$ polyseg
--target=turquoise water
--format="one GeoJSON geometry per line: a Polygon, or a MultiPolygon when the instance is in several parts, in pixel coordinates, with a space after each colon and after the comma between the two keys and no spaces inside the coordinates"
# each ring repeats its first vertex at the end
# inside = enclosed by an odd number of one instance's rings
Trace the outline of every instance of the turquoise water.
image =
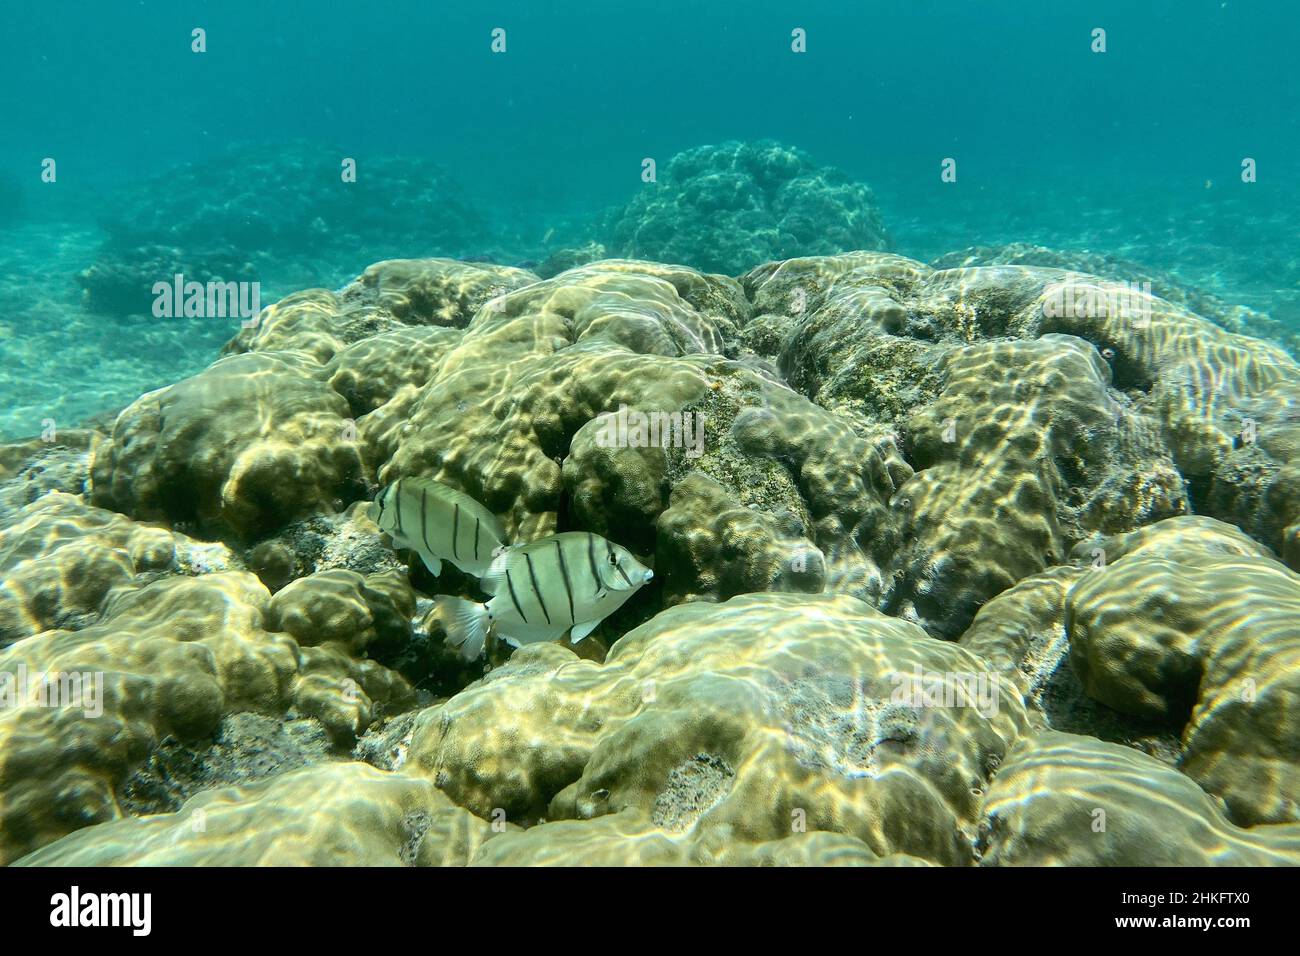
{"type": "Polygon", "coordinates": [[[147,240],[185,210],[224,205],[222,263],[259,254],[253,269],[271,297],[304,285],[339,285],[376,259],[402,255],[489,256],[504,263],[543,260],[551,247],[582,239],[605,208],[628,202],[642,186],[641,162],[705,144],[774,138],[871,186],[897,252],[925,260],[971,246],[1021,242],[1110,254],[1159,270],[1293,327],[1300,326],[1300,265],[1295,245],[1300,143],[1290,45],[1297,13],[1287,2],[1047,3],[953,1],[846,8],[840,3],[726,5],[670,2],[624,11],[599,3],[448,5],[397,2],[364,12],[334,3],[49,3],[6,10],[0,58],[5,134],[0,140],[0,247],[4,414],[0,435],[31,434],[45,417],[76,418],[118,407],[139,392],[201,367],[232,330],[199,323],[160,328],[148,318],[107,335],[101,315],[84,311],[78,274],[96,262],[109,218],[147,240]],[[271,251],[258,238],[294,183],[313,175],[334,182],[341,155],[357,159],[361,175],[349,210],[354,219],[400,211],[419,180],[388,174],[435,167],[463,195],[461,203],[362,232],[346,257],[312,263],[317,238],[297,222],[271,251]],[[268,165],[229,170],[231,179],[177,181],[177,168],[221,158],[232,146],[268,165]],[[122,189],[167,200],[159,214],[142,223],[140,203],[121,211],[122,189]],[[1258,182],[1240,182],[1244,157],[1257,160],[1258,182]],[[940,162],[957,160],[957,182],[941,183],[940,162]],[[193,28],[206,29],[207,52],[191,51],[193,28]],[[46,157],[57,161],[57,183],[40,181],[46,157]],[[506,51],[493,54],[491,30],[506,29],[506,51]],[[790,50],[794,28],[806,30],[806,53],[790,50]],[[303,145],[299,160],[277,160],[289,142],[303,145]],[[1091,51],[1095,27],[1106,29],[1106,52],[1091,51]],[[376,163],[388,163],[383,183],[372,179],[376,163]],[[415,241],[430,216],[444,220],[415,241]]]}

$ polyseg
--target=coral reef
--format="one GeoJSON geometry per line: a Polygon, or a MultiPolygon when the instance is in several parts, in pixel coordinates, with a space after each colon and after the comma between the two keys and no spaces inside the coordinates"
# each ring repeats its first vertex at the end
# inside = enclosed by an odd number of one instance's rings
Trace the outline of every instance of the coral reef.
{"type": "MultiPolygon", "coordinates": [[[[0,859],[27,863],[881,865],[1300,864],[1300,658],[1295,621],[1300,619],[1300,368],[1285,350],[1110,279],[1030,263],[940,268],[872,249],[756,263],[787,248],[783,225],[745,235],[720,205],[708,218],[741,245],[715,244],[739,279],[660,262],[561,256],[541,271],[448,259],[384,259],[341,289],[293,292],[238,332],[210,368],[140,397],[109,421],[1,447],[0,451],[0,777],[0,859]],[[582,644],[495,645],[471,667],[447,649],[439,593],[483,600],[477,580],[448,566],[436,580],[378,529],[366,505],[378,488],[405,477],[434,478],[481,501],[516,544],[561,531],[593,531],[630,550],[655,578],[582,644]],[[57,699],[19,676],[102,679],[94,699],[57,699]]],[[[770,218],[777,197],[836,206],[854,227],[870,196],[776,147],[725,148],[682,157],[642,214],[680,216],[762,179],[770,218]]]]}
{"type": "Polygon", "coordinates": [[[1272,340],[1284,346],[1292,356],[1300,355],[1300,336],[1291,327],[1264,312],[1241,305],[1230,305],[1215,293],[1198,287],[1165,270],[1155,269],[1119,256],[1082,250],[1058,250],[1022,242],[998,246],[973,247],[946,254],[929,262],[936,270],[998,265],[1024,265],[1056,268],[1147,288],[1152,294],[1205,318],[1230,331],[1272,340]]]}
{"type": "Polygon", "coordinates": [[[56,430],[46,436],[0,445],[0,522],[8,523],[15,512],[51,491],[60,491],[76,495],[84,492],[88,474],[90,449],[103,435],[91,428],[62,431],[56,430]]]}

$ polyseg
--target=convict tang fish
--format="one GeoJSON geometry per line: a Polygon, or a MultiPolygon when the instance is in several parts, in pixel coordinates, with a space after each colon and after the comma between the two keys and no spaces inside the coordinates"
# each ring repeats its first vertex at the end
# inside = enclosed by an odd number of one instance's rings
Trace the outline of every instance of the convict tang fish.
{"type": "Polygon", "coordinates": [[[449,561],[466,573],[479,577],[486,573],[495,555],[504,548],[505,534],[498,518],[477,501],[460,491],[428,478],[405,477],[388,486],[377,495],[372,507],[372,516],[380,528],[391,536],[395,546],[408,548],[419,554],[429,571],[435,576],[440,575],[443,560],[449,561]]]}
{"type": "Polygon", "coordinates": [[[477,658],[482,652],[489,629],[494,629],[498,637],[514,645],[554,640],[569,630],[571,642],[576,644],[653,578],[653,572],[635,559],[625,548],[590,532],[565,532],[503,550],[493,561],[482,579],[483,588],[493,596],[484,605],[453,597],[437,598],[446,613],[447,641],[469,659],[477,658]]]}

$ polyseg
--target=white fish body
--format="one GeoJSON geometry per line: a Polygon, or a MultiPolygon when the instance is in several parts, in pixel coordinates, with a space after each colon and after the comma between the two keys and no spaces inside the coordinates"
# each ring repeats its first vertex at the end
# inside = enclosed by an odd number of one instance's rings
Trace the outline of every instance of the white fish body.
{"type": "Polygon", "coordinates": [[[589,532],[566,532],[503,550],[491,564],[481,580],[486,591],[494,596],[484,605],[453,598],[441,599],[450,613],[447,642],[460,647],[464,655],[472,659],[481,653],[490,626],[499,637],[515,645],[554,640],[569,631],[572,643],[577,643],[653,578],[653,572],[635,559],[625,548],[589,532]]]}
{"type": "Polygon", "coordinates": [[[486,573],[497,553],[504,547],[505,533],[498,518],[476,500],[458,490],[431,479],[407,476],[388,486],[377,495],[372,507],[372,516],[380,528],[391,536],[395,547],[408,548],[416,552],[434,576],[440,575],[443,560],[449,561],[466,573],[480,577],[486,573]]]}

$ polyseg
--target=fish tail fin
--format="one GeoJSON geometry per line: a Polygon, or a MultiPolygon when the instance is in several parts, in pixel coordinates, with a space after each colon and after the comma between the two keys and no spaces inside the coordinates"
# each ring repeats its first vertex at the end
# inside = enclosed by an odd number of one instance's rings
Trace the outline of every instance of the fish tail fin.
{"type": "Polygon", "coordinates": [[[482,655],[485,646],[490,620],[486,605],[475,603],[464,599],[446,596],[435,597],[435,603],[442,612],[446,635],[445,642],[447,646],[457,648],[464,659],[474,661],[482,655]]]}

